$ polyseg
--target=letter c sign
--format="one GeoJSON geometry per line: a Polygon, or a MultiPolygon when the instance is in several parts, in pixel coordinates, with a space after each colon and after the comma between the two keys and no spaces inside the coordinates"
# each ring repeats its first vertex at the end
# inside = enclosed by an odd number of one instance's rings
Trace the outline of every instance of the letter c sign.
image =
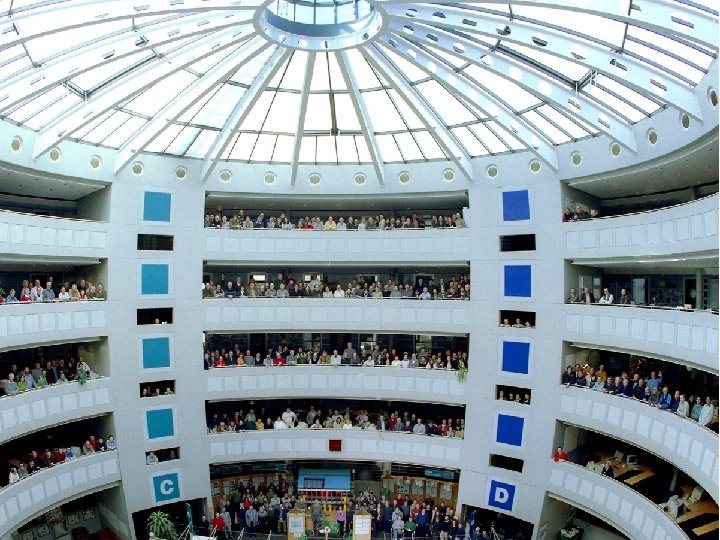
{"type": "Polygon", "coordinates": [[[491,480],[490,485],[488,501],[488,506],[508,511],[512,511],[516,486],[506,483],[500,482],[495,480],[491,480]]]}
{"type": "Polygon", "coordinates": [[[178,472],[173,472],[171,473],[165,473],[152,477],[153,495],[155,502],[164,502],[179,499],[180,497],[180,482],[178,472]]]}

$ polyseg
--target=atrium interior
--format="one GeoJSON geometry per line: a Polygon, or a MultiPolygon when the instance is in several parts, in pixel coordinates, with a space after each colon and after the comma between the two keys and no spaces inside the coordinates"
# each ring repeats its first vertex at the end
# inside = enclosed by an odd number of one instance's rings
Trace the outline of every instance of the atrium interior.
{"type": "Polygon", "coordinates": [[[445,515],[457,539],[710,540],[718,535],[718,296],[718,168],[719,14],[715,0],[538,0],[417,3],[395,0],[3,0],[0,11],[0,540],[147,539],[150,512],[163,509],[181,532],[211,536],[202,519],[228,508],[232,538],[282,533],[283,503],[308,511],[301,537],[323,537],[311,509],[317,498],[334,537],[343,537],[362,507],[376,513],[371,536],[389,540],[392,520],[376,509],[380,499],[408,501],[403,538],[446,539],[445,515]],[[273,512],[254,525],[247,506],[262,506],[266,498],[273,512]],[[419,516],[423,504],[441,523],[426,525],[419,516]]]}

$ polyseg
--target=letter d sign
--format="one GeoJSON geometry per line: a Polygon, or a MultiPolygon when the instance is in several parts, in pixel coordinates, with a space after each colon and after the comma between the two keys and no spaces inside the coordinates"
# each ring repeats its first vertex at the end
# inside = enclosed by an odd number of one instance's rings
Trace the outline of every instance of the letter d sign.
{"type": "Polygon", "coordinates": [[[167,472],[152,477],[151,480],[153,492],[153,499],[157,502],[166,502],[172,500],[180,499],[180,483],[179,474],[176,472],[167,472]]]}
{"type": "Polygon", "coordinates": [[[491,480],[490,485],[488,501],[488,506],[508,511],[512,511],[516,486],[506,483],[500,482],[495,480],[491,480]]]}

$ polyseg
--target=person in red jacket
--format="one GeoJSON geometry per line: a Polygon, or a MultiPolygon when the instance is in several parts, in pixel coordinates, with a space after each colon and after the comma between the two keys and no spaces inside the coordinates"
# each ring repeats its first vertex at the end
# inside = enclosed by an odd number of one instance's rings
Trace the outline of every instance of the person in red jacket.
{"type": "Polygon", "coordinates": [[[212,521],[212,526],[215,531],[215,538],[221,540],[225,540],[225,522],[218,511],[212,521]]]}
{"type": "Polygon", "coordinates": [[[562,448],[563,447],[558,447],[553,459],[556,462],[563,462],[567,461],[568,457],[567,455],[562,448]]]}

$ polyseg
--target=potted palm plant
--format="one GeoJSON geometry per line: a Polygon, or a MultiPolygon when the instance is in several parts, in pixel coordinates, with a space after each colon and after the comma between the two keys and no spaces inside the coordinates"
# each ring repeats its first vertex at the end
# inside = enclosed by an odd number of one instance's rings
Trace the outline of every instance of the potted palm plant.
{"type": "Polygon", "coordinates": [[[177,540],[177,534],[175,526],[170,519],[170,517],[166,512],[160,511],[154,511],[149,516],[147,522],[147,527],[151,537],[153,537],[158,540],[177,540]]]}

